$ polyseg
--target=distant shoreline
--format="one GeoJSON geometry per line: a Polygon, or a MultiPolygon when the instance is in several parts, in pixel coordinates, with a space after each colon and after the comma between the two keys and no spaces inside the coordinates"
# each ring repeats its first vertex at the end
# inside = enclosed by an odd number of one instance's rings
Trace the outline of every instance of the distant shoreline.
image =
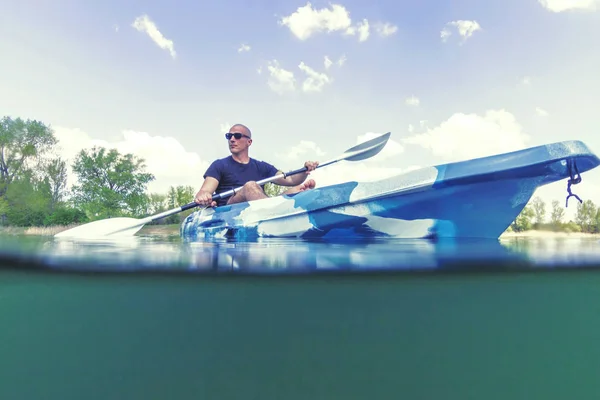
{"type": "MultiPolygon", "coordinates": [[[[540,230],[527,230],[529,231],[517,232],[508,231],[501,234],[500,239],[524,237],[535,238],[593,238],[600,237],[600,234],[596,233],[568,232],[558,231],[559,232],[540,230]]],[[[0,227],[0,235],[23,235],[52,236],[70,227],[59,226],[45,227],[10,227],[0,227]]],[[[136,234],[139,236],[168,236],[179,235],[180,224],[170,224],[168,225],[146,225],[136,234]]]]}
{"type": "Polygon", "coordinates": [[[600,234],[595,233],[573,232],[554,231],[532,230],[520,232],[504,232],[500,237],[500,239],[505,238],[523,237],[546,238],[589,238],[600,237],[600,234]]]}

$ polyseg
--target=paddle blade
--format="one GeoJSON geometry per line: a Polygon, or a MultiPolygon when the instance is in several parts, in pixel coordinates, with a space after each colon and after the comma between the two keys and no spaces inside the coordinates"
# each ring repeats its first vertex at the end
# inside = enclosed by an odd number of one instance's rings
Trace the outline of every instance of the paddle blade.
{"type": "Polygon", "coordinates": [[[347,155],[342,158],[348,161],[358,161],[366,159],[374,156],[380,152],[387,143],[392,132],[387,132],[389,133],[384,134],[355,146],[347,150],[344,154],[347,155]]]}
{"type": "Polygon", "coordinates": [[[140,219],[121,217],[100,220],[78,226],[58,233],[53,237],[66,238],[71,237],[84,238],[88,238],[110,236],[118,237],[131,236],[135,235],[143,226],[146,222],[146,219],[140,219]]]}

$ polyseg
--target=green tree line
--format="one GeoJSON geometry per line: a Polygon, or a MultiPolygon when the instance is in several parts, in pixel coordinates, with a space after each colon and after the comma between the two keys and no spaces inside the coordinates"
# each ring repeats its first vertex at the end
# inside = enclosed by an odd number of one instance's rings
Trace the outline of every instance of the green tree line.
{"type": "MultiPolygon", "coordinates": [[[[146,186],[156,178],[152,173],[146,172],[145,160],[132,154],[121,154],[116,150],[97,146],[81,150],[70,165],[76,177],[76,182],[67,190],[67,161],[57,155],[58,141],[52,128],[41,121],[4,116],[0,121],[0,225],[28,227],[78,224],[111,217],[143,217],[171,209],[193,201],[196,189],[190,186],[171,186],[167,193],[149,193],[146,186]]],[[[195,209],[160,219],[157,224],[179,223],[195,209]]],[[[265,188],[270,195],[280,194],[284,188],[268,183],[265,188]]]]}
{"type": "Polygon", "coordinates": [[[565,221],[565,204],[553,199],[550,205],[550,214],[547,213],[548,209],[547,205],[541,198],[536,196],[527,204],[511,225],[509,229],[515,232],[520,232],[530,230],[540,230],[560,232],[569,232],[600,233],[600,207],[596,206],[590,199],[577,203],[574,220],[565,221]]]}

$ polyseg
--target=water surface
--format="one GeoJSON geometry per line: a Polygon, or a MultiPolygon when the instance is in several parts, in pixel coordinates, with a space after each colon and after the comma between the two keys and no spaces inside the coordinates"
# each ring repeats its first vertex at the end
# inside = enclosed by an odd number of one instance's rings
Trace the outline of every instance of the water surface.
{"type": "Polygon", "coordinates": [[[0,237],[0,399],[332,399],[554,399],[599,397],[600,338],[600,275],[594,267],[599,255],[597,239],[575,239],[438,242],[390,240],[355,243],[334,243],[268,240],[246,243],[227,242],[185,243],[175,237],[138,237],[123,241],[54,242],[50,237],[0,237]]]}
{"type": "Polygon", "coordinates": [[[60,240],[45,236],[22,235],[18,236],[0,236],[0,253],[4,258],[27,260],[40,266],[54,270],[89,271],[138,271],[193,272],[288,273],[332,271],[343,272],[441,270],[448,268],[472,267],[477,262],[484,271],[486,264],[492,266],[502,265],[508,269],[531,267],[581,267],[593,265],[600,260],[600,240],[596,237],[561,237],[551,238],[517,237],[495,240],[482,239],[458,240],[376,239],[368,241],[329,241],[290,239],[260,239],[242,242],[224,239],[200,242],[186,242],[177,236],[141,235],[117,239],[60,240]]]}

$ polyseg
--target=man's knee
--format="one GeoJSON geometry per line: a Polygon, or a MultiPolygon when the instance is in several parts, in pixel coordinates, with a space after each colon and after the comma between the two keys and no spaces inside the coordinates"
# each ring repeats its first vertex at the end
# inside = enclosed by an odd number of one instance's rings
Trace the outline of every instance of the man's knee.
{"type": "Polygon", "coordinates": [[[262,189],[260,185],[255,181],[248,181],[248,182],[244,184],[243,188],[245,192],[262,192],[262,189]]]}

